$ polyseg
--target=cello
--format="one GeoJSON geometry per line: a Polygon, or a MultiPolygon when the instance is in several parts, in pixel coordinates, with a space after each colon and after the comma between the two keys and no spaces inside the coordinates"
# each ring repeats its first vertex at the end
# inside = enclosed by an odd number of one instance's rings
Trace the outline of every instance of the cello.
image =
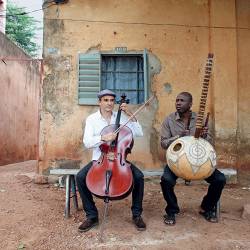
{"type": "Polygon", "coordinates": [[[128,100],[126,100],[126,95],[122,94],[118,111],[115,124],[107,126],[101,131],[101,135],[118,131],[116,134],[116,138],[111,142],[106,142],[100,145],[101,153],[102,151],[100,158],[95,162],[93,164],[88,173],[86,177],[86,184],[91,193],[92,193],[99,198],[103,199],[106,203],[110,200],[122,199],[129,195],[132,189],[133,181],[132,170],[131,172],[130,163],[126,161],[126,157],[128,153],[130,153],[133,146],[133,135],[131,130],[126,126],[120,127],[121,110],[120,107],[122,103],[128,103],[128,100]]]}

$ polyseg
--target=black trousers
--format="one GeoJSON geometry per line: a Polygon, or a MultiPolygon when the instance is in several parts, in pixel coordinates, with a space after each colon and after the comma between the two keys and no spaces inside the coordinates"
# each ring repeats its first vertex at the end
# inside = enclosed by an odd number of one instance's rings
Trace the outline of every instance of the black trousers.
{"type": "MultiPolygon", "coordinates": [[[[226,183],[226,179],[223,173],[222,174],[219,170],[215,169],[215,170],[211,176],[206,179],[205,180],[211,185],[209,185],[207,194],[204,197],[201,204],[201,208],[206,211],[209,211],[214,209],[216,205],[220,198],[223,189],[226,183]]],[[[178,205],[177,198],[174,192],[174,186],[176,185],[176,181],[178,177],[173,173],[167,165],[164,169],[164,172],[161,178],[161,186],[164,198],[166,200],[167,204],[165,210],[167,214],[172,214],[179,213],[180,210],[178,205]]]]}
{"type": "MultiPolygon", "coordinates": [[[[88,172],[92,165],[92,162],[88,164],[79,171],[76,177],[77,184],[79,193],[82,200],[83,206],[83,208],[86,214],[86,217],[90,219],[94,218],[98,218],[98,211],[96,207],[94,202],[93,197],[86,184],[86,177],[88,172]]],[[[143,210],[142,208],[142,204],[144,191],[144,176],[142,172],[135,166],[131,163],[131,167],[133,178],[132,202],[132,204],[131,208],[133,217],[135,217],[140,216],[143,210]]]]}

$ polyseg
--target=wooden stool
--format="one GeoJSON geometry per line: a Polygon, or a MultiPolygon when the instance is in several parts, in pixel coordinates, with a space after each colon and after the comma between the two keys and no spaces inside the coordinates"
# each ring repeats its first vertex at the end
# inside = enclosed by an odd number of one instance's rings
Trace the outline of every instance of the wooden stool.
{"type": "Polygon", "coordinates": [[[57,175],[61,175],[65,176],[65,201],[64,216],[65,218],[69,218],[70,216],[70,199],[73,198],[73,204],[75,209],[78,210],[78,203],[77,194],[75,177],[79,170],[80,169],[52,169],[51,171],[50,169],[50,174],[57,175]]]}
{"type": "Polygon", "coordinates": [[[64,216],[65,218],[69,218],[70,214],[70,199],[73,198],[74,209],[78,210],[78,203],[76,190],[76,186],[75,175],[66,175],[66,186],[65,184],[66,192],[65,203],[64,216]],[[71,197],[71,193],[72,191],[72,195],[71,197]]]}

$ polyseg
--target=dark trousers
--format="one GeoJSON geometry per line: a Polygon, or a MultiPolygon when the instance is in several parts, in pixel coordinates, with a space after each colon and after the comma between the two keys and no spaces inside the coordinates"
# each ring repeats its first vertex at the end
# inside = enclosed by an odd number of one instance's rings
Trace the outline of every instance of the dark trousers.
{"type": "MultiPolygon", "coordinates": [[[[222,174],[219,170],[215,169],[215,170],[211,176],[206,179],[205,180],[211,185],[209,185],[207,194],[204,197],[201,204],[201,208],[206,211],[209,211],[214,209],[216,205],[220,198],[223,189],[226,182],[226,179],[223,173],[222,174]]],[[[167,165],[164,169],[164,172],[161,178],[161,186],[164,198],[166,200],[167,204],[165,210],[167,214],[172,214],[179,213],[180,210],[178,205],[177,198],[174,192],[174,186],[176,185],[176,181],[178,177],[173,173],[167,165]]]]}
{"type": "MultiPolygon", "coordinates": [[[[92,165],[92,162],[88,164],[79,171],[76,177],[77,184],[80,195],[82,200],[83,206],[83,208],[86,214],[86,217],[90,219],[94,218],[98,218],[98,211],[96,207],[94,202],[93,197],[86,184],[86,177],[88,172],[92,165]]],[[[131,167],[133,178],[132,202],[132,204],[131,208],[133,217],[135,217],[140,216],[143,210],[142,208],[142,204],[144,191],[144,176],[142,172],[135,166],[131,163],[131,167]]]]}

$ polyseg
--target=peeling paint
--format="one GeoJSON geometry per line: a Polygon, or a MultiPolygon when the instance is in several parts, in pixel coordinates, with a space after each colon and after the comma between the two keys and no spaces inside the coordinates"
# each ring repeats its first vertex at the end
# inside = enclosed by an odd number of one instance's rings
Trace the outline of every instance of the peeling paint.
{"type": "Polygon", "coordinates": [[[169,83],[164,83],[164,90],[169,94],[171,94],[172,90],[172,85],[169,83]]]}
{"type": "Polygon", "coordinates": [[[58,57],[47,57],[45,61],[45,66],[48,73],[43,81],[43,108],[44,112],[52,113],[51,114],[57,125],[64,122],[65,117],[73,113],[73,104],[71,100],[72,105],[69,106],[70,98],[73,94],[71,91],[72,87],[70,85],[71,81],[70,80],[70,75],[73,68],[71,61],[72,61],[71,56],[60,56],[58,57]]]}
{"type": "Polygon", "coordinates": [[[102,45],[103,44],[99,43],[96,45],[92,45],[94,46],[89,47],[85,53],[89,53],[98,52],[101,50],[102,46],[102,45]]]}

